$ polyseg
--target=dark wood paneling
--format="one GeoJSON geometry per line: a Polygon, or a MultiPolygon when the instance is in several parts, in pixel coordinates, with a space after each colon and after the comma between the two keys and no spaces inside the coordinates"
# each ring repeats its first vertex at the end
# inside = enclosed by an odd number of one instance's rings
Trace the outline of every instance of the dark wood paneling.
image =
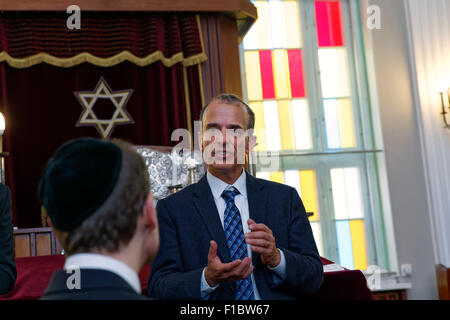
{"type": "Polygon", "coordinates": [[[22,257],[26,257],[31,255],[30,244],[30,236],[27,234],[18,234],[20,235],[15,235],[14,240],[15,238],[15,257],[17,258],[22,257]]]}
{"type": "Polygon", "coordinates": [[[256,17],[256,9],[249,0],[125,0],[79,0],[75,1],[71,0],[17,0],[13,1],[9,0],[0,0],[0,10],[23,11],[66,11],[66,8],[71,5],[78,5],[82,10],[89,11],[192,11],[201,12],[205,11],[228,12],[242,12],[246,13],[250,16],[256,17]]]}
{"type": "Polygon", "coordinates": [[[221,41],[221,31],[219,18],[218,14],[201,14],[201,20],[202,34],[205,52],[208,58],[202,65],[203,92],[205,100],[205,104],[209,102],[213,97],[225,91],[224,86],[221,41]]]}
{"type": "Polygon", "coordinates": [[[439,299],[442,300],[450,300],[450,269],[445,266],[441,264],[436,265],[437,285],[438,283],[439,299]]]}
{"type": "Polygon", "coordinates": [[[51,255],[52,253],[51,233],[42,233],[40,234],[36,234],[36,256],[47,255],[51,255]]]}
{"type": "Polygon", "coordinates": [[[242,98],[242,92],[241,79],[238,42],[239,39],[236,21],[231,17],[224,15],[220,15],[221,35],[221,47],[223,68],[224,88],[226,93],[232,93],[242,98]]]}

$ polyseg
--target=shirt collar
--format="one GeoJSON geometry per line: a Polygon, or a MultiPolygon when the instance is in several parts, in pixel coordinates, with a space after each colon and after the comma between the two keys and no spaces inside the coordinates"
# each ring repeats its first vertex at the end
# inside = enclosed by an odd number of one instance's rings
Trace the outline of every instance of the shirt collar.
{"type": "Polygon", "coordinates": [[[137,293],[141,294],[141,287],[139,278],[135,271],[130,267],[126,264],[118,260],[104,255],[91,253],[79,253],[67,257],[64,265],[64,269],[66,269],[72,265],[77,266],[81,269],[99,269],[109,271],[115,273],[126,281],[137,293]]]}
{"type": "MultiPolygon", "coordinates": [[[[208,169],[206,176],[207,180],[212,192],[213,196],[216,201],[220,198],[224,190],[230,185],[220,179],[211,174],[208,169]]],[[[243,169],[241,174],[239,178],[232,184],[240,193],[242,195],[247,199],[246,177],[246,173],[244,169],[243,169]]]]}

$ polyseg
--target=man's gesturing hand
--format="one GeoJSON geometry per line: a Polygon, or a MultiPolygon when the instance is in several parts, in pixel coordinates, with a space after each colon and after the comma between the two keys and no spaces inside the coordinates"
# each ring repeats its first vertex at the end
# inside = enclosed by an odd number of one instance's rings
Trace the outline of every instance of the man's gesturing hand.
{"type": "Polygon", "coordinates": [[[251,264],[251,260],[248,256],[242,260],[237,259],[229,263],[222,263],[220,259],[217,255],[217,243],[211,239],[210,243],[210,247],[208,257],[208,264],[204,271],[205,279],[209,285],[209,286],[213,287],[220,283],[220,282],[241,280],[247,278],[252,272],[254,267],[251,264]]]}
{"type": "Polygon", "coordinates": [[[273,236],[271,229],[264,224],[258,224],[254,221],[252,219],[248,219],[248,225],[251,232],[244,234],[246,243],[251,246],[251,250],[261,255],[262,263],[271,267],[276,267],[280,263],[281,259],[281,255],[279,251],[276,246],[275,238],[273,236]]]}

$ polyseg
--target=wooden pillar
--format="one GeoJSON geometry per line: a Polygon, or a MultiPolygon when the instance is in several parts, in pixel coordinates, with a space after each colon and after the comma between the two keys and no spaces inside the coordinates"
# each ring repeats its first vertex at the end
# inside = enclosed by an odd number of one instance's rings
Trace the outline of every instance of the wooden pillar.
{"type": "Polygon", "coordinates": [[[221,14],[219,18],[221,29],[221,52],[223,68],[224,90],[225,93],[231,93],[236,95],[242,97],[241,75],[240,71],[239,50],[239,39],[237,25],[235,20],[226,15],[221,14]]]}

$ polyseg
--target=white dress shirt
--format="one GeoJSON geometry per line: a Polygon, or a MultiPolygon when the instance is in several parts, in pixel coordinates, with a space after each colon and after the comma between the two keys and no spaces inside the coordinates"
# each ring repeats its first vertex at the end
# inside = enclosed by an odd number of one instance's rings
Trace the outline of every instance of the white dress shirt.
{"type": "Polygon", "coordinates": [[[130,267],[126,264],[116,259],[103,255],[91,253],[81,253],[68,256],[64,265],[64,269],[70,269],[72,265],[78,267],[81,269],[99,269],[109,271],[114,273],[122,278],[139,294],[141,294],[141,287],[139,278],[136,272],[130,267]]]}
{"type": "MultiPolygon", "coordinates": [[[[232,184],[239,192],[239,194],[235,196],[235,204],[240,213],[244,234],[250,231],[248,227],[249,211],[246,182],[246,174],[244,169],[239,178],[232,184]]],[[[223,192],[229,185],[225,182],[211,174],[208,170],[206,176],[207,180],[212,192],[222,225],[223,228],[224,224],[224,215],[226,207],[226,201],[221,196],[223,192]]],[[[281,260],[279,265],[273,268],[269,267],[276,275],[282,279],[286,276],[286,265],[284,253],[280,249],[281,260]]],[[[206,297],[208,295],[218,287],[218,285],[214,287],[210,287],[206,280],[204,275],[205,269],[203,269],[201,281],[201,291],[202,297],[206,297]]],[[[255,299],[260,301],[260,297],[256,285],[254,275],[252,272],[251,277],[255,299]]],[[[252,258],[252,252],[249,244],[247,248],[248,257],[252,258]]]]}

